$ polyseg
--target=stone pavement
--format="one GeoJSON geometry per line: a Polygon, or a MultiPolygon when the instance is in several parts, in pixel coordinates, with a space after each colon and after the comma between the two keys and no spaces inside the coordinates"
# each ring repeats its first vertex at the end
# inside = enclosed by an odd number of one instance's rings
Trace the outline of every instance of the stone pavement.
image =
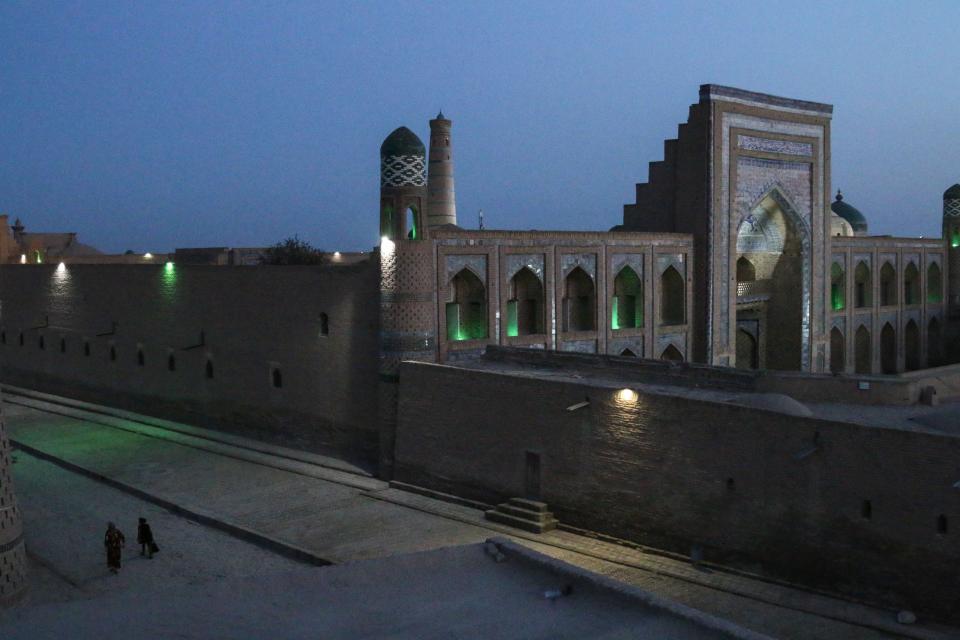
{"type": "Polygon", "coordinates": [[[902,626],[895,623],[891,612],[714,568],[697,568],[682,560],[565,531],[534,535],[486,521],[479,510],[399,490],[334,460],[302,455],[238,438],[170,424],[159,428],[154,420],[125,413],[121,418],[110,409],[44,397],[7,394],[5,407],[9,436],[25,450],[102,479],[163,506],[202,516],[206,523],[300,559],[339,563],[483,541],[494,533],[506,535],[544,553],[618,579],[775,637],[804,639],[945,638],[959,636],[952,630],[926,625],[902,626]]]}

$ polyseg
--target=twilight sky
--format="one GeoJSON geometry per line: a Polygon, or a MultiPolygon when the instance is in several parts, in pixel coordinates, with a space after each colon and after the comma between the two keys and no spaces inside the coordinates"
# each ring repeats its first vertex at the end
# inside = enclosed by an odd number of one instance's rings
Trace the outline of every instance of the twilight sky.
{"type": "Polygon", "coordinates": [[[833,185],[868,217],[872,233],[939,236],[942,192],[960,177],[960,2],[616,2],[612,1],[354,2],[19,2],[5,1],[0,8],[0,212],[20,217],[32,231],[78,231],[82,240],[109,252],[159,250],[188,246],[260,246],[296,234],[329,251],[367,249],[377,242],[379,144],[397,125],[408,125],[427,143],[428,121],[441,108],[453,122],[459,223],[473,229],[478,209],[484,208],[488,228],[605,229],[622,221],[622,205],[633,201],[634,184],[647,177],[647,162],[662,159],[662,140],[675,136],[704,82],[833,104],[833,185]]]}

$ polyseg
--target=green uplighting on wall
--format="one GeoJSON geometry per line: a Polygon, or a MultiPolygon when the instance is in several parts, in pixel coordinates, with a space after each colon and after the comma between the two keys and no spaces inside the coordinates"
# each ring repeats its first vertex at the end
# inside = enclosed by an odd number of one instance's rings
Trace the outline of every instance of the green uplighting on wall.
{"type": "Polygon", "coordinates": [[[831,286],[831,306],[834,311],[839,311],[845,309],[845,302],[844,293],[842,287],[836,283],[831,286]]]}
{"type": "Polygon", "coordinates": [[[507,337],[516,337],[519,335],[518,316],[518,304],[516,300],[512,300],[507,302],[507,337]]]}
{"type": "Polygon", "coordinates": [[[171,273],[174,271],[175,267],[173,262],[166,262],[163,270],[167,273],[171,273]]]}
{"type": "Polygon", "coordinates": [[[611,325],[611,329],[616,330],[620,329],[618,309],[619,297],[614,295],[612,298],[611,325]]]}

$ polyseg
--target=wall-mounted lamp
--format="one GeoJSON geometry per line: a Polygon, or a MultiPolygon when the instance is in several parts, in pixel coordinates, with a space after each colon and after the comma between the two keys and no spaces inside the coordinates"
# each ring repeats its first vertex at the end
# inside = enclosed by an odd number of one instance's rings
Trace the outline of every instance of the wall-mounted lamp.
{"type": "Polygon", "coordinates": [[[638,393],[631,389],[625,388],[617,391],[617,398],[622,402],[626,402],[631,403],[635,402],[638,398],[638,393]]]}

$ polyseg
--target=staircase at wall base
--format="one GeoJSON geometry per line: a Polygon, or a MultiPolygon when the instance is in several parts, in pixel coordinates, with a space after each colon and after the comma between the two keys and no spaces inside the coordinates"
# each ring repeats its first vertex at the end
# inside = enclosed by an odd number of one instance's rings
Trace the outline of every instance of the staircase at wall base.
{"type": "Polygon", "coordinates": [[[511,498],[508,502],[502,503],[485,512],[485,518],[493,522],[506,525],[534,533],[542,533],[557,528],[558,520],[547,509],[547,503],[521,498],[511,498]]]}

